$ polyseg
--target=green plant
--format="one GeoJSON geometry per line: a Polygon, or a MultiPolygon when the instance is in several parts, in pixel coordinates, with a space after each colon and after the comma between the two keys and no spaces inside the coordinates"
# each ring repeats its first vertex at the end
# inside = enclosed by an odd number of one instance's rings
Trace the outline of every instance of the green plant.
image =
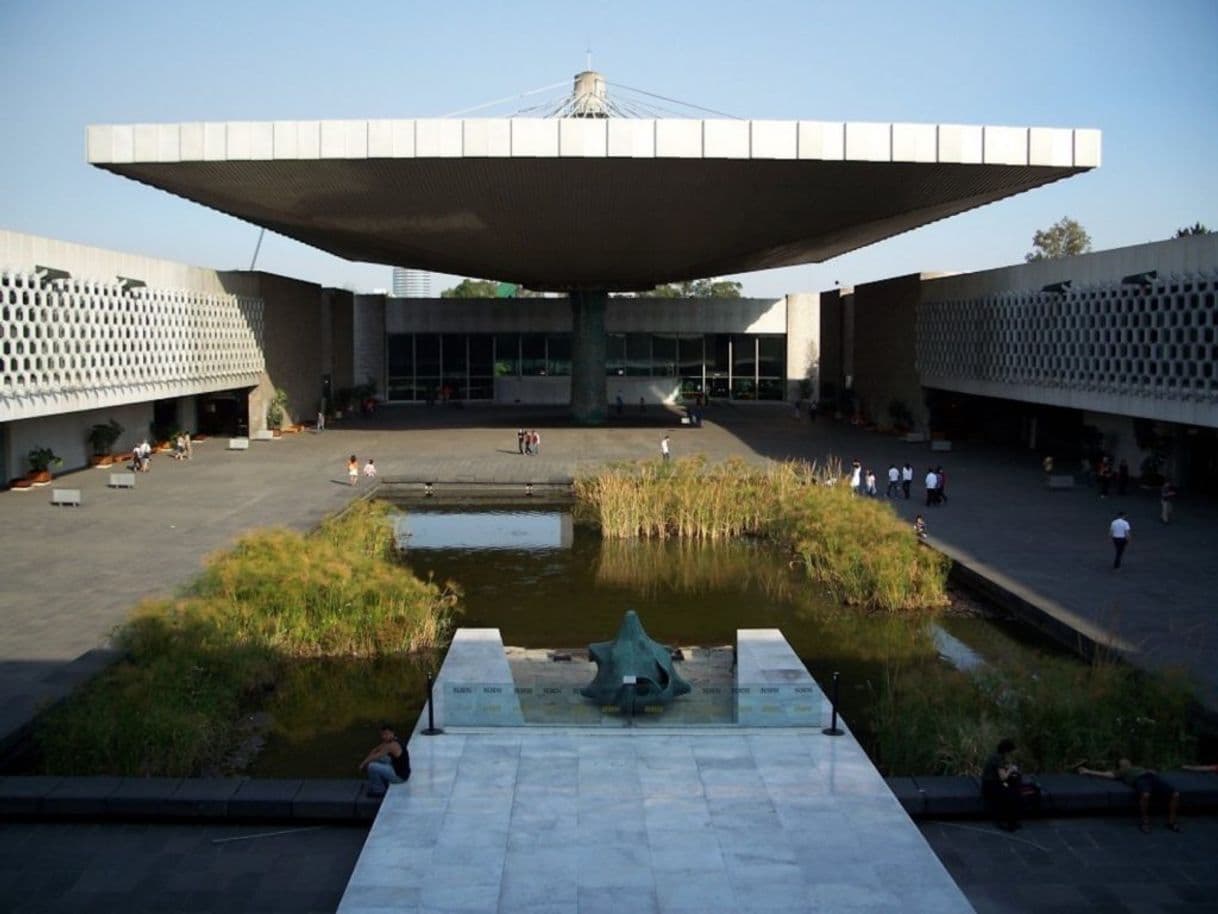
{"type": "Polygon", "coordinates": [[[108,456],[117,440],[122,434],[124,430],[123,426],[113,419],[108,422],[96,424],[90,427],[87,433],[87,440],[91,447],[94,456],[108,456]]]}
{"type": "Polygon", "coordinates": [[[31,471],[36,472],[45,472],[62,464],[62,459],[56,455],[51,448],[43,447],[30,450],[27,456],[27,460],[31,471]]]}
{"type": "Polygon", "coordinates": [[[433,650],[445,641],[460,594],[452,587],[421,581],[391,558],[393,534],[387,505],[359,502],[306,537],[289,530],[262,530],[241,538],[233,548],[210,558],[205,572],[178,598],[145,601],[114,637],[127,658],[41,718],[34,732],[48,773],[187,776],[220,766],[237,741],[240,715],[260,704],[298,659],[370,660],[433,650]]]}
{"type": "Polygon", "coordinates": [[[285,418],[288,395],[286,391],[281,388],[276,388],[274,395],[267,409],[266,418],[268,428],[273,429],[280,428],[285,418]]]}

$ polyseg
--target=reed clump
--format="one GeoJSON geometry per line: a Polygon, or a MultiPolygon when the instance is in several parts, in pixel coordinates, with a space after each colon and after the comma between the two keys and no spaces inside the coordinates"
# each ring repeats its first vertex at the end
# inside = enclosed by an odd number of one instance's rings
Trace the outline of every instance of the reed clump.
{"type": "Polygon", "coordinates": [[[1066,771],[1084,762],[1105,767],[1122,756],[1148,767],[1169,768],[1194,759],[1197,739],[1189,718],[1190,691],[1185,682],[1168,675],[1143,672],[1111,658],[1100,657],[1085,665],[1067,658],[1043,658],[1034,676],[1018,665],[1000,664],[974,674],[943,667],[891,666],[880,686],[873,719],[876,742],[874,757],[885,774],[978,774],[999,740],[1010,736],[1018,744],[1020,765],[1026,771],[1066,771]]]}
{"type": "Polygon", "coordinates": [[[582,506],[580,517],[598,525],[606,539],[676,539],[712,542],[747,537],[769,539],[792,553],[792,560],[844,602],[891,612],[924,610],[946,605],[946,560],[933,551],[921,547],[911,530],[886,504],[870,499],[853,497],[846,486],[834,484],[840,476],[837,466],[793,461],[754,466],[737,459],[716,465],[695,457],[670,464],[650,462],[614,466],[576,481],[575,492],[582,506]]]}
{"type": "Polygon", "coordinates": [[[360,502],[307,536],[285,530],[258,531],[242,537],[232,549],[213,555],[197,581],[178,598],[145,601],[114,637],[126,658],[39,720],[35,735],[48,773],[186,776],[197,774],[219,763],[231,748],[237,720],[283,677],[289,663],[300,658],[374,658],[436,648],[447,637],[460,595],[455,589],[421,581],[391,558],[393,534],[387,505],[360,502]]]}

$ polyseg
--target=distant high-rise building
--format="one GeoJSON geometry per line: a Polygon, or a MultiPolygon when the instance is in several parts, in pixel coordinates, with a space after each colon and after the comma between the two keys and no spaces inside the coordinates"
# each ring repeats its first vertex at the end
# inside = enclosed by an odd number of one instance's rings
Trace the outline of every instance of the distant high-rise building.
{"type": "Polygon", "coordinates": [[[392,273],[392,291],[393,297],[418,298],[431,298],[431,273],[427,271],[400,267],[394,267],[392,273]]]}

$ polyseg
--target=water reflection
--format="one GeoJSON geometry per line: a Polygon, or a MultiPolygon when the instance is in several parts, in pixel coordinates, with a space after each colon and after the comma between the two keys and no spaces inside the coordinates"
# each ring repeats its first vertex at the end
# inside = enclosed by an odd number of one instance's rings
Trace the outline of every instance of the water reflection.
{"type": "Polygon", "coordinates": [[[395,531],[398,544],[401,549],[526,550],[569,549],[573,541],[572,516],[568,511],[491,511],[469,512],[416,512],[402,516],[396,523],[395,531]]]}

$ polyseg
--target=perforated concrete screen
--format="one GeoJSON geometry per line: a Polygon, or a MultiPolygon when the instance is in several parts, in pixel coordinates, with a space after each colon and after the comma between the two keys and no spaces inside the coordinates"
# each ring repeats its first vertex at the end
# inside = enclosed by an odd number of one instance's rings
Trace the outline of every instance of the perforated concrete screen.
{"type": "Polygon", "coordinates": [[[926,385],[960,390],[975,382],[1042,388],[1063,401],[1073,394],[1100,394],[1143,399],[1188,401],[1212,406],[1218,402],[1218,276],[1212,274],[1172,278],[1146,285],[1111,283],[1056,293],[1033,291],[966,300],[925,302],[918,307],[917,363],[926,385]]]}
{"type": "Polygon", "coordinates": [[[262,342],[263,303],[259,299],[138,287],[71,278],[44,282],[34,275],[16,272],[0,272],[0,421],[257,384],[264,365],[262,342]]]}
{"type": "Polygon", "coordinates": [[[534,288],[646,289],[660,282],[818,261],[1100,165],[1100,133],[1094,130],[953,125],[734,120],[517,118],[511,119],[236,122],[94,126],[87,129],[88,160],[95,165],[225,212],[346,258],[520,282],[534,288]]]}

